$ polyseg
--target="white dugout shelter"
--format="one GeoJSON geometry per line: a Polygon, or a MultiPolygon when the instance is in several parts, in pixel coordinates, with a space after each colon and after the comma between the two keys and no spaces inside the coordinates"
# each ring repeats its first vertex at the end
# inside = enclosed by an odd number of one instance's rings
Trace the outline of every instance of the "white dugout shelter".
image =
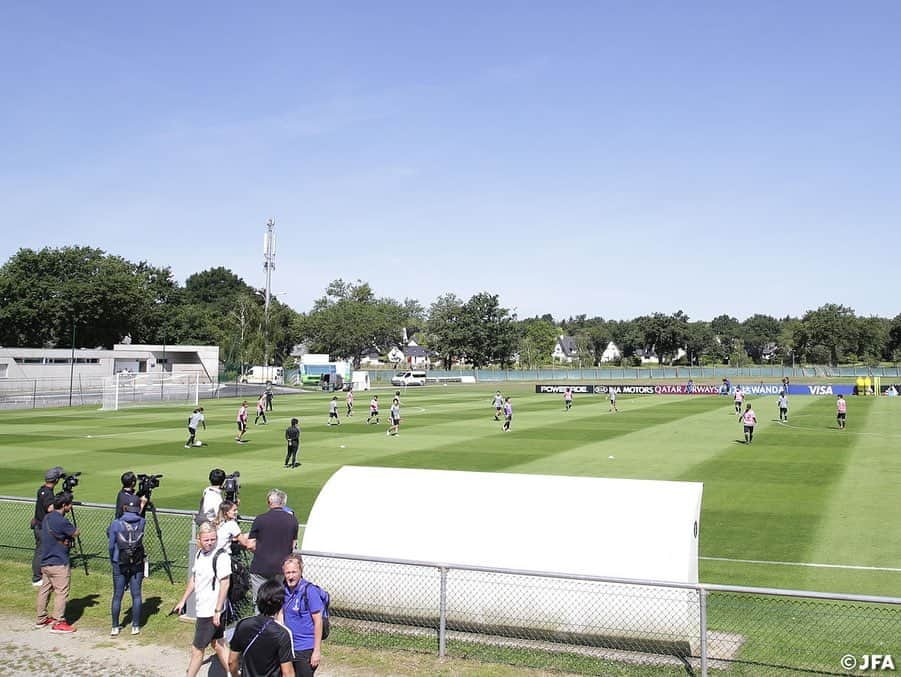
{"type": "MultiPolygon", "coordinates": [[[[312,508],[303,539],[304,552],[447,564],[447,624],[454,627],[506,634],[515,626],[584,640],[593,633],[609,638],[638,638],[670,642],[696,642],[699,630],[699,607],[695,590],[660,586],[574,581],[565,578],[574,575],[692,584],[698,583],[698,535],[703,484],[698,483],[344,466],[325,484],[312,508]],[[559,574],[555,577],[523,577],[494,572],[454,571],[455,565],[559,574]]],[[[428,623],[435,616],[433,586],[424,584],[410,585],[410,569],[404,565],[367,562],[361,574],[361,561],[330,559],[327,566],[315,566],[316,581],[331,592],[334,606],[362,611],[374,618],[383,615],[428,623]]]]}

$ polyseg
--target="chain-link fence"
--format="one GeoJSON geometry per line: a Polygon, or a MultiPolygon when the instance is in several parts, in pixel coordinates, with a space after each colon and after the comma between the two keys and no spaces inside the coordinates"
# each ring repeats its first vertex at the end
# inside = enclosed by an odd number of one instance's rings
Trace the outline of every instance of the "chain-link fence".
{"type": "MultiPolygon", "coordinates": [[[[901,599],[708,585],[690,585],[355,557],[337,554],[305,552],[305,576],[331,593],[332,633],[329,641],[349,645],[400,649],[581,674],[652,675],[727,673],[745,675],[845,674],[885,656],[901,658],[901,599]]],[[[152,576],[169,576],[180,588],[188,574],[194,529],[192,512],[162,509],[147,513],[145,543],[152,576]]],[[[73,551],[73,566],[104,576],[110,573],[106,529],[113,517],[113,505],[77,504],[73,515],[81,531],[81,541],[73,551]]],[[[30,562],[35,547],[29,524],[34,508],[34,499],[0,496],[0,559],[30,562]]],[[[251,613],[249,602],[240,608],[244,615],[251,613]]]]}
{"type": "Polygon", "coordinates": [[[305,576],[330,591],[339,641],[389,647],[401,647],[538,668],[571,671],[586,674],[703,674],[725,670],[740,675],[848,674],[852,659],[856,667],[875,656],[901,656],[901,599],[710,585],[681,585],[656,581],[629,580],[354,557],[336,554],[305,552],[305,576]]]}

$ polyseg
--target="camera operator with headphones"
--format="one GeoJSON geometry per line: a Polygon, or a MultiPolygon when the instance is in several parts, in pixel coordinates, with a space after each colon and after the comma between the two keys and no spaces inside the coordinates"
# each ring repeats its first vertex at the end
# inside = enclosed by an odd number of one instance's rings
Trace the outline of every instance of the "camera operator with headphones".
{"type": "MultiPolygon", "coordinates": [[[[131,471],[127,471],[121,475],[121,481],[122,487],[117,495],[115,504],[116,506],[115,519],[120,519],[123,515],[126,506],[132,505],[137,498],[135,492],[137,481],[137,476],[131,471]]],[[[142,515],[148,500],[146,496],[140,496],[140,509],[139,511],[142,515]]]]}
{"type": "Polygon", "coordinates": [[[36,587],[40,586],[42,581],[41,562],[42,523],[47,514],[52,508],[56,486],[64,474],[63,467],[55,466],[45,473],[45,481],[38,489],[36,497],[34,516],[31,521],[31,527],[34,533],[35,547],[32,564],[32,585],[36,587]]]}

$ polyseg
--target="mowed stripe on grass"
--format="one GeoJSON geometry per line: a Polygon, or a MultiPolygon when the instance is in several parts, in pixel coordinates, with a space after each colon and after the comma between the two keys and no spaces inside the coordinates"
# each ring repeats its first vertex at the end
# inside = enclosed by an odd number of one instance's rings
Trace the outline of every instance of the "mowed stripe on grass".
{"type": "MultiPolygon", "coordinates": [[[[102,413],[89,408],[0,412],[0,493],[32,496],[48,466],[85,471],[77,493],[79,499],[111,503],[124,469],[166,475],[154,498],[158,506],[194,509],[211,467],[242,472],[242,513],[252,514],[263,511],[265,491],[274,486],[285,489],[301,520],[305,520],[316,494],[335,470],[346,464],[695,481],[705,482],[700,554],[719,559],[702,561],[702,581],[892,594],[900,582],[897,573],[759,564],[767,561],[891,567],[901,561],[901,542],[886,517],[888,506],[897,505],[900,468],[885,436],[897,435],[897,401],[852,399],[847,432],[834,430],[834,398],[796,397],[791,402],[790,427],[777,424],[775,397],[751,398],[760,422],[753,445],[741,445],[742,430],[728,397],[637,396],[619,398],[620,413],[610,414],[605,396],[576,396],[573,409],[565,414],[561,396],[535,394],[531,384],[500,387],[514,398],[513,431],[505,434],[493,419],[492,386],[409,389],[401,395],[403,423],[399,437],[385,437],[387,412],[394,390],[380,390],[382,424],[365,425],[370,393],[357,393],[354,417],[341,417],[342,426],[326,427],[329,395],[318,393],[277,397],[269,425],[249,426],[247,446],[233,442],[238,400],[204,401],[209,429],[198,434],[207,446],[185,450],[187,405],[102,413]],[[300,469],[284,470],[284,431],[291,416],[299,416],[303,430],[300,469]]],[[[581,516],[588,521],[616,516],[581,516]]]]}

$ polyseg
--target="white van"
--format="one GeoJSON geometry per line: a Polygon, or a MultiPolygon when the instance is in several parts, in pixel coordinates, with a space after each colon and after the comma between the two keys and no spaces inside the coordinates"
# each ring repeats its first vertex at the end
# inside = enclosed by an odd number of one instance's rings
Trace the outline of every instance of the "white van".
{"type": "Polygon", "coordinates": [[[391,384],[395,386],[424,386],[426,383],[426,372],[415,370],[411,371],[401,372],[392,377],[391,384]]]}

